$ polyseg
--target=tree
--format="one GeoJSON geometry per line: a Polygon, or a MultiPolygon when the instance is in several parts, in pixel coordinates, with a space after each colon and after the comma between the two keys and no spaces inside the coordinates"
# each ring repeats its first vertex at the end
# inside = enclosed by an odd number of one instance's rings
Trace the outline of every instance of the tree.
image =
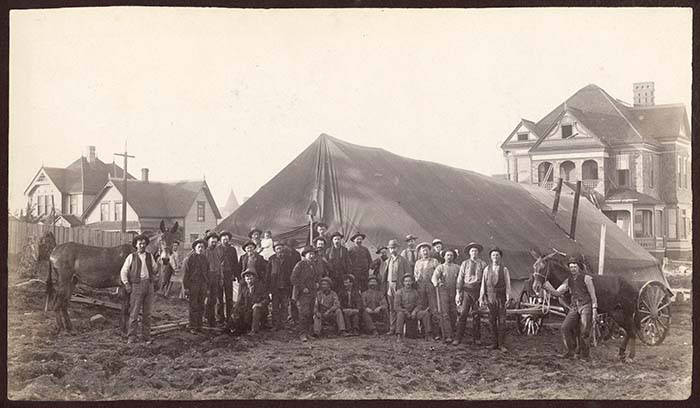
{"type": "Polygon", "coordinates": [[[41,217],[37,215],[34,215],[34,210],[37,206],[32,206],[31,202],[27,202],[26,210],[20,210],[19,220],[24,222],[29,223],[35,224],[41,221],[41,217]]]}

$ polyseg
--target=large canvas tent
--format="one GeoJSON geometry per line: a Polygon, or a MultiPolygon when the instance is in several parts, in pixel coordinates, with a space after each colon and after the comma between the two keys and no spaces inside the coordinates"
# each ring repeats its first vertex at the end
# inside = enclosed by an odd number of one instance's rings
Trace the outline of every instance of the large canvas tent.
{"type": "Polygon", "coordinates": [[[527,186],[436,163],[405,158],[382,149],[359,146],[322,134],[285,168],[217,226],[217,230],[228,230],[238,237],[245,237],[252,226],[271,231],[278,238],[294,237],[302,243],[308,239],[310,213],[314,220],[328,223],[330,232],[339,231],[348,236],[358,231],[367,234],[366,244],[373,249],[393,238],[402,239],[408,232],[418,236],[420,241],[429,241],[438,236],[449,247],[462,247],[471,240],[482,243],[486,250],[496,246],[503,250],[505,263],[516,280],[526,278],[532,271],[533,258],[528,251],[535,248],[547,253],[552,247],[569,254],[584,255],[597,271],[600,229],[601,224],[607,224],[605,272],[627,277],[632,281],[665,280],[656,260],[585,199],[580,200],[575,241],[568,237],[574,196],[562,194],[556,219],[550,214],[555,193],[536,186],[527,186]]]}

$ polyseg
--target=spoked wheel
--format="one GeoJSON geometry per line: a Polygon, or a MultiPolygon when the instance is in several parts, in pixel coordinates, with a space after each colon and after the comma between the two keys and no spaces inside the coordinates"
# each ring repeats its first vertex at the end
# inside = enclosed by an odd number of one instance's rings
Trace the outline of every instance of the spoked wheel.
{"type": "Polygon", "coordinates": [[[635,320],[638,337],[645,344],[654,346],[662,343],[666,336],[670,328],[671,318],[671,313],[670,309],[671,301],[670,297],[665,288],[660,282],[652,281],[645,284],[641,289],[638,296],[637,311],[635,315],[635,320]]]}
{"type": "MultiPolygon", "coordinates": [[[[542,326],[543,318],[542,314],[535,315],[533,314],[519,314],[517,317],[517,324],[518,332],[523,335],[532,336],[539,334],[542,326]]],[[[524,303],[534,304],[543,304],[544,299],[535,295],[529,295],[524,289],[521,293],[520,299],[518,304],[518,308],[525,308],[524,303]]]]}

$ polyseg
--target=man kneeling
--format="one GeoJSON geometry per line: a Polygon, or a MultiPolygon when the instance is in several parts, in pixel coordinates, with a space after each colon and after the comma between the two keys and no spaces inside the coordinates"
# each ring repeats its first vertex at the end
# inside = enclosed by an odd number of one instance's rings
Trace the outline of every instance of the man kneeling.
{"type": "Polygon", "coordinates": [[[413,275],[409,273],[404,275],[403,280],[403,287],[397,291],[394,301],[394,305],[397,315],[396,331],[397,335],[397,340],[401,338],[403,334],[404,324],[406,320],[418,320],[422,323],[424,336],[426,340],[430,340],[430,314],[425,305],[425,300],[420,293],[415,287],[415,280],[413,275]]]}
{"type": "Polygon", "coordinates": [[[266,317],[268,311],[267,306],[269,299],[267,292],[262,282],[258,281],[257,272],[247,269],[242,274],[246,285],[241,285],[238,292],[238,296],[236,306],[234,313],[233,328],[234,333],[243,333],[250,330],[249,334],[253,334],[258,333],[262,322],[266,317]]]}
{"type": "Polygon", "coordinates": [[[317,292],[314,307],[313,327],[314,333],[315,338],[321,335],[323,322],[335,322],[338,332],[342,335],[346,335],[344,320],[338,296],[331,288],[332,284],[332,279],[325,277],[319,281],[320,290],[317,292]]]}

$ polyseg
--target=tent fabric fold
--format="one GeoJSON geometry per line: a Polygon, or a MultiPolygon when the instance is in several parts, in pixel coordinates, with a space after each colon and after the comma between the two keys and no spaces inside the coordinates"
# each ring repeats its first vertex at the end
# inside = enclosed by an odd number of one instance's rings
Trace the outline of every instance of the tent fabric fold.
{"type": "Polygon", "coordinates": [[[312,220],[328,223],[330,232],[339,231],[347,237],[358,231],[367,235],[366,243],[371,250],[386,244],[389,239],[400,239],[411,232],[422,240],[439,238],[449,247],[463,248],[467,242],[476,241],[483,245],[485,259],[489,249],[498,246],[503,250],[505,263],[514,279],[523,279],[531,274],[534,260],[528,250],[537,249],[546,253],[554,248],[572,255],[583,254],[596,271],[599,245],[600,225],[607,224],[605,272],[624,276],[636,281],[657,280],[666,283],[656,260],[585,199],[580,201],[576,237],[575,241],[568,236],[573,198],[563,194],[556,219],[550,214],[554,193],[538,187],[519,184],[431,162],[405,158],[381,149],[355,145],[323,134],[233,213],[217,226],[217,230],[227,230],[244,237],[253,226],[271,231],[277,239],[295,238],[302,244],[309,237],[309,207],[315,201],[317,210],[312,220]]]}

